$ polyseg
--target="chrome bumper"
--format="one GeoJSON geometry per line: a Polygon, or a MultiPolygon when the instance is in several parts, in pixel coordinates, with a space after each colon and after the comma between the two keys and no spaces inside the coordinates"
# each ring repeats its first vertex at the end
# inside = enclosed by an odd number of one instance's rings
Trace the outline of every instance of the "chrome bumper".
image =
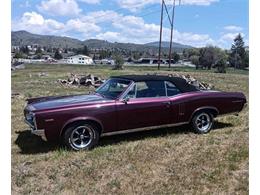
{"type": "Polygon", "coordinates": [[[35,127],[29,122],[25,119],[25,121],[24,119],[25,123],[29,125],[31,129],[31,133],[35,135],[40,136],[44,141],[48,141],[47,140],[45,133],[45,130],[43,129],[35,129],[35,127]]]}
{"type": "Polygon", "coordinates": [[[44,129],[36,130],[31,129],[31,133],[35,135],[40,136],[44,141],[48,141],[47,140],[45,133],[45,130],[44,129]]]}

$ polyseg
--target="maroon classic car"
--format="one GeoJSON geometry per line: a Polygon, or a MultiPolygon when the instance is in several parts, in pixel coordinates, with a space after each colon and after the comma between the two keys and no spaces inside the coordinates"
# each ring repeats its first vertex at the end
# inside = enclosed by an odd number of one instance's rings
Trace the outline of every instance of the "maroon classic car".
{"type": "Polygon", "coordinates": [[[50,141],[61,141],[68,147],[75,150],[85,149],[89,149],[97,144],[101,136],[105,136],[157,128],[174,126],[186,124],[191,124],[195,132],[201,134],[207,133],[211,130],[214,118],[220,115],[240,112],[243,108],[246,102],[246,98],[243,93],[235,92],[225,92],[205,90],[199,90],[194,86],[187,83],[184,79],[176,77],[145,75],[129,75],[112,77],[99,87],[93,95],[77,95],[57,97],[45,97],[28,99],[28,104],[24,110],[25,117],[25,121],[30,125],[32,133],[40,136],[44,139],[50,141]]]}

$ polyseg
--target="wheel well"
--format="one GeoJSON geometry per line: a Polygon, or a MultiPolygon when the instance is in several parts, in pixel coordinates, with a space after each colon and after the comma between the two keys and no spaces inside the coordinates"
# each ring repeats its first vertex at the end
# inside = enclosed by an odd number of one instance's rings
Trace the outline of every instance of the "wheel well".
{"type": "Polygon", "coordinates": [[[74,121],[65,125],[65,126],[62,130],[60,136],[62,138],[64,134],[66,129],[76,124],[81,123],[85,123],[86,125],[86,123],[90,125],[94,125],[97,129],[99,132],[100,134],[102,131],[102,127],[100,123],[96,121],[92,120],[76,120],[78,121],[74,121]]]}
{"type": "Polygon", "coordinates": [[[207,112],[208,112],[212,114],[214,118],[217,117],[218,113],[219,113],[217,109],[215,108],[200,108],[202,109],[195,110],[190,119],[190,121],[191,121],[195,114],[199,113],[200,112],[204,112],[202,111],[207,112]]]}

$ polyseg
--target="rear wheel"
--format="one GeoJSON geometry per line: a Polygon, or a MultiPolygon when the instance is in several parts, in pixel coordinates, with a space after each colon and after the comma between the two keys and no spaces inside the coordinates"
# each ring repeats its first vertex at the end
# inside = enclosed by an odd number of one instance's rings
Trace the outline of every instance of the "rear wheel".
{"type": "Polygon", "coordinates": [[[204,134],[210,132],[211,129],[213,125],[213,116],[210,112],[204,111],[203,111],[195,114],[192,120],[192,125],[195,132],[200,134],[204,134]]]}
{"type": "Polygon", "coordinates": [[[92,124],[84,123],[77,123],[69,127],[65,130],[64,137],[64,141],[65,145],[69,148],[77,151],[79,150],[90,149],[94,147],[98,142],[99,138],[99,132],[96,126],[92,124]]]}

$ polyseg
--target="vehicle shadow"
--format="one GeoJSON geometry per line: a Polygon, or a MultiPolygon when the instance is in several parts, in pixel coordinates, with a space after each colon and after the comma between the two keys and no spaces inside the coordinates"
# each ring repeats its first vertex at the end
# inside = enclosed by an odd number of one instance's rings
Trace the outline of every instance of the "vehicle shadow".
{"type": "Polygon", "coordinates": [[[19,152],[22,154],[32,154],[45,153],[58,149],[60,146],[56,143],[47,142],[43,141],[40,137],[32,134],[30,130],[27,130],[23,131],[16,132],[14,133],[18,134],[16,141],[15,139],[15,144],[19,147],[21,151],[19,152]]]}
{"type": "MultiPolygon", "coordinates": [[[[189,125],[184,125],[176,127],[163,128],[145,131],[130,133],[126,134],[116,135],[106,137],[102,137],[100,140],[99,145],[100,146],[112,145],[117,144],[124,141],[134,141],[141,140],[147,138],[152,138],[161,137],[173,134],[182,134],[193,133],[192,131],[192,127],[189,125]]],[[[220,130],[224,128],[234,126],[230,123],[225,123],[217,121],[215,121],[213,126],[212,131],[220,130]]]]}
{"type": "MultiPolygon", "coordinates": [[[[157,129],[146,131],[137,132],[118,135],[109,136],[105,137],[101,137],[98,146],[114,145],[124,141],[134,141],[141,140],[147,138],[152,138],[161,137],[173,134],[183,134],[192,133],[192,128],[188,125],[182,125],[184,126],[165,128],[157,129]]],[[[45,153],[59,149],[62,147],[60,143],[46,142],[44,141],[39,137],[35,135],[31,134],[30,130],[24,130],[26,131],[17,132],[15,133],[19,135],[15,141],[15,144],[19,147],[21,151],[19,152],[22,154],[32,154],[45,153]]],[[[215,121],[212,131],[220,130],[224,128],[234,126],[230,123],[226,123],[215,121]]]]}

